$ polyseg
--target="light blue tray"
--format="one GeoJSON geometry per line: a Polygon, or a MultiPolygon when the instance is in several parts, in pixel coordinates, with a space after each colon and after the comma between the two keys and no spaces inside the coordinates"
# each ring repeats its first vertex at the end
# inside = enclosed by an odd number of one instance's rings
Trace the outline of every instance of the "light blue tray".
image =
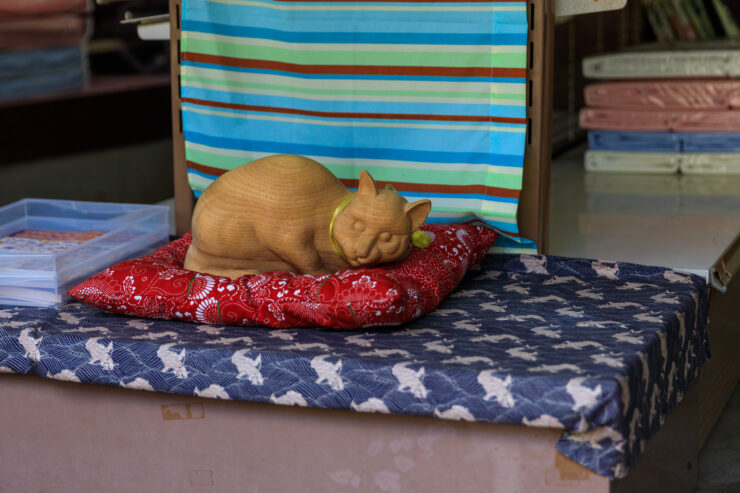
{"type": "Polygon", "coordinates": [[[71,299],[64,293],[74,284],[123,259],[139,255],[166,242],[169,238],[168,207],[162,206],[37,199],[25,199],[0,208],[0,239],[24,229],[77,232],[103,232],[103,235],[58,252],[42,253],[29,253],[0,249],[0,304],[30,306],[56,306],[71,299]]]}

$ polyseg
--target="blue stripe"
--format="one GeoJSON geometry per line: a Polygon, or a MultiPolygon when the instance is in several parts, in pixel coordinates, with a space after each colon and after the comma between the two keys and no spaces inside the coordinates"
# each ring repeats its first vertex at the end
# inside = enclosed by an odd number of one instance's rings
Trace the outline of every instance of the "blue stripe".
{"type": "Polygon", "coordinates": [[[469,82],[503,83],[522,84],[526,82],[526,78],[486,77],[455,77],[421,76],[385,75],[331,74],[306,74],[286,71],[259,69],[240,67],[189,61],[182,61],[180,66],[187,66],[228,71],[234,72],[279,75],[302,79],[374,80],[403,81],[445,81],[462,83],[469,82]]]}
{"type": "MultiPolygon", "coordinates": [[[[211,106],[186,102],[182,104],[182,108],[204,109],[221,113],[227,113],[244,116],[245,115],[286,117],[285,113],[254,111],[247,111],[239,109],[223,108],[215,108],[211,106]]],[[[482,122],[472,122],[446,121],[442,124],[446,126],[476,126],[488,130],[496,127],[526,129],[526,124],[482,122]]],[[[317,122],[337,122],[346,123],[348,118],[340,117],[332,117],[301,115],[288,115],[292,119],[306,120],[306,123],[317,122]]],[[[362,118],[363,122],[371,122],[391,124],[399,123],[404,124],[416,124],[435,125],[439,124],[438,122],[423,120],[405,120],[362,118]]]]}
{"type": "Polygon", "coordinates": [[[475,33],[449,33],[369,32],[300,32],[280,30],[241,24],[237,25],[188,20],[183,20],[182,25],[183,32],[188,31],[238,37],[264,39],[295,43],[317,43],[412,44],[461,45],[525,45],[527,40],[527,33],[493,33],[489,32],[475,33]]]}
{"type": "Polygon", "coordinates": [[[310,120],[305,123],[297,123],[277,121],[255,121],[183,111],[184,126],[190,131],[213,136],[237,136],[251,140],[264,141],[290,142],[296,144],[313,144],[320,141],[322,145],[334,147],[350,147],[371,148],[380,145],[388,148],[414,150],[441,151],[453,151],[462,148],[479,152],[515,155],[524,145],[525,133],[510,135],[494,134],[485,126],[480,131],[468,130],[450,130],[389,127],[367,127],[360,124],[330,127],[312,124],[310,120]]]}
{"type": "MultiPolygon", "coordinates": [[[[187,20],[230,25],[238,18],[240,24],[248,24],[268,29],[295,32],[344,32],[348,33],[363,32],[371,33],[380,32],[403,33],[455,33],[463,30],[467,33],[526,34],[528,29],[527,24],[526,9],[514,12],[498,11],[467,12],[453,11],[362,11],[342,10],[338,11],[322,10],[290,12],[261,7],[246,5],[223,4],[201,0],[186,0],[182,10],[187,13],[187,20]]],[[[405,4],[410,7],[419,7],[419,4],[405,4]]],[[[286,2],[276,2],[277,5],[286,6],[286,2]]],[[[405,5],[394,3],[394,8],[405,5]]],[[[443,8],[451,5],[438,4],[443,8]]],[[[481,7],[480,3],[469,6],[481,7]]],[[[507,3],[502,6],[513,6],[507,3]]],[[[311,2],[311,6],[319,6],[311,2]]],[[[428,3],[423,6],[435,5],[428,3]]]]}
{"type": "Polygon", "coordinates": [[[516,224],[508,223],[492,220],[485,220],[473,214],[468,214],[463,216],[453,217],[441,217],[435,216],[435,211],[432,210],[427,218],[425,222],[429,224],[455,224],[466,223],[474,221],[479,221],[502,233],[508,232],[511,233],[517,233],[518,229],[516,224]]]}
{"type": "Polygon", "coordinates": [[[677,134],[666,132],[644,132],[600,131],[589,131],[588,135],[589,145],[591,149],[598,150],[611,150],[669,152],[679,152],[681,148],[681,142],[677,134]]]}
{"type": "Polygon", "coordinates": [[[478,152],[447,152],[411,151],[400,149],[374,148],[341,148],[319,145],[296,144],[210,136],[190,131],[186,128],[185,137],[186,141],[218,148],[247,151],[274,153],[282,153],[331,157],[350,159],[374,159],[418,162],[488,164],[521,168],[522,164],[521,154],[501,154],[478,152]]]}
{"type": "Polygon", "coordinates": [[[521,106],[478,104],[418,103],[388,102],[367,102],[354,100],[339,101],[312,100],[299,98],[276,96],[257,95],[191,87],[183,85],[181,89],[182,97],[212,101],[246,105],[296,109],[308,111],[347,113],[376,113],[426,115],[456,115],[515,118],[526,118],[526,108],[521,106]]]}
{"type": "Polygon", "coordinates": [[[506,236],[501,236],[494,243],[493,247],[506,248],[531,248],[536,252],[537,246],[534,241],[523,238],[513,238],[506,236]]]}

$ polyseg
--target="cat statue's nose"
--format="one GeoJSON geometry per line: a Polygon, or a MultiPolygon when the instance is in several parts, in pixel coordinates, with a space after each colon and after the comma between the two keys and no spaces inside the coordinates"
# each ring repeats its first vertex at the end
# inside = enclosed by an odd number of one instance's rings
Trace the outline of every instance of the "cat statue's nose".
{"type": "Polygon", "coordinates": [[[376,235],[366,235],[367,239],[362,239],[357,251],[357,256],[358,260],[363,259],[363,260],[367,258],[372,250],[376,241],[376,235]]]}

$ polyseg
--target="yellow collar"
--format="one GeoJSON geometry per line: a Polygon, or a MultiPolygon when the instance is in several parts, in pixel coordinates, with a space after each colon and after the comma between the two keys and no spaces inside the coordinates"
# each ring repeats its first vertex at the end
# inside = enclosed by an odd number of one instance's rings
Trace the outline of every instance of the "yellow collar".
{"type": "Polygon", "coordinates": [[[344,262],[348,264],[350,263],[343,249],[334,236],[334,227],[335,221],[338,216],[341,212],[346,206],[354,197],[354,193],[352,193],[343,200],[335,209],[330,223],[329,228],[330,241],[335,252],[344,262]]]}

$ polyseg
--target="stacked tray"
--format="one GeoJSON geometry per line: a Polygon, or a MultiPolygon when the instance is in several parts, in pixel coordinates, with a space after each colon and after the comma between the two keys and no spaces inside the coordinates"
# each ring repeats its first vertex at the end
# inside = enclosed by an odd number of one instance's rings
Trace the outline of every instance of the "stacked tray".
{"type": "Polygon", "coordinates": [[[0,305],[54,307],[72,299],[64,293],[74,284],[123,259],[143,254],[167,241],[169,237],[168,210],[167,206],[104,203],[37,199],[25,199],[0,208],[0,305]]]}

